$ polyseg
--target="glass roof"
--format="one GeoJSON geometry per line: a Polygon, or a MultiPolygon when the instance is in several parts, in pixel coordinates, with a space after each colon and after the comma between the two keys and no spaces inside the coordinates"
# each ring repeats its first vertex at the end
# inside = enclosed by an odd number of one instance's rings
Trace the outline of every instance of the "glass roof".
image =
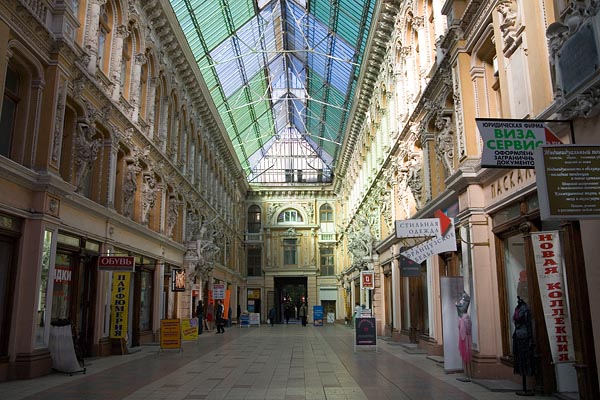
{"type": "Polygon", "coordinates": [[[169,0],[187,40],[249,182],[254,183],[313,183],[331,182],[336,161],[340,153],[351,109],[376,0],[219,0],[169,0]]]}

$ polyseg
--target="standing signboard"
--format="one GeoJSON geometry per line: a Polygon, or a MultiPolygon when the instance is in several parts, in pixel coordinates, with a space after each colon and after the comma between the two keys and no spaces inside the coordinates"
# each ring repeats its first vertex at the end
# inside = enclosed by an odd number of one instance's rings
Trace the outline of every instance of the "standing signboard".
{"type": "Polygon", "coordinates": [[[314,305],[316,306],[313,306],[313,321],[314,326],[323,326],[323,319],[324,313],[323,306],[318,305],[314,305]]]}
{"type": "Polygon", "coordinates": [[[198,339],[198,327],[199,325],[198,318],[185,318],[181,320],[181,335],[183,340],[187,340],[189,341],[198,339]]]}
{"type": "Polygon", "coordinates": [[[376,323],[375,318],[371,317],[359,317],[355,319],[355,343],[354,350],[356,353],[356,346],[377,346],[376,323]]]}
{"type": "Polygon", "coordinates": [[[250,317],[248,313],[246,312],[245,312],[240,315],[240,328],[243,327],[249,327],[250,325],[250,317]]]}
{"type": "Polygon", "coordinates": [[[600,146],[588,145],[562,145],[560,146],[542,146],[536,154],[536,176],[538,183],[538,194],[540,205],[540,212],[542,220],[559,219],[600,219],[600,146]]]}
{"type": "Polygon", "coordinates": [[[179,349],[181,352],[181,323],[180,319],[162,319],[160,322],[160,350],[169,349],[179,349]]]}

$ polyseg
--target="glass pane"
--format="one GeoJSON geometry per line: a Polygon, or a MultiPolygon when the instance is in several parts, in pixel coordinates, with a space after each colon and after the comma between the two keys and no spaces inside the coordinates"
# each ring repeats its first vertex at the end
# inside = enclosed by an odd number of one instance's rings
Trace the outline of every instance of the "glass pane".
{"type": "Polygon", "coordinates": [[[51,258],[52,236],[54,232],[46,231],[44,237],[40,273],[40,286],[38,292],[37,318],[36,322],[35,341],[35,346],[45,346],[45,327],[47,324],[47,292],[49,280],[49,273],[51,258]]]}
{"type": "Polygon", "coordinates": [[[503,209],[496,213],[493,218],[494,220],[494,224],[497,225],[504,223],[511,219],[518,217],[520,214],[520,204],[517,203],[503,209]]]}
{"type": "MultiPolygon", "coordinates": [[[[519,236],[513,236],[504,240],[504,249],[505,273],[508,309],[505,317],[508,319],[508,324],[511,328],[511,333],[514,329],[512,319],[513,311],[517,305],[517,295],[528,304],[528,285],[526,269],[525,248],[525,243],[523,237],[519,236]]],[[[512,336],[508,335],[511,344],[509,348],[512,349],[512,336]]]]}
{"type": "Polygon", "coordinates": [[[140,330],[151,330],[152,299],[152,294],[153,271],[141,270],[141,291],[140,296],[141,300],[140,309],[140,330]]]}
{"type": "Polygon", "coordinates": [[[55,321],[59,319],[70,319],[70,300],[72,291],[73,275],[73,264],[74,260],[71,254],[57,253],[55,264],[54,281],[52,307],[51,321],[55,321]]]}

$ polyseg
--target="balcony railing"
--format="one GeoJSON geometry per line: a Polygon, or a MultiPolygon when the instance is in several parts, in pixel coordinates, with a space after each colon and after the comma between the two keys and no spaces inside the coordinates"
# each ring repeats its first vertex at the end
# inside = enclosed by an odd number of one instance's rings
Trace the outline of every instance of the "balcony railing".
{"type": "Polygon", "coordinates": [[[319,233],[319,241],[322,242],[335,242],[336,240],[336,234],[334,233],[319,233]]]}
{"type": "Polygon", "coordinates": [[[262,233],[245,233],[245,241],[248,242],[261,242],[263,241],[263,237],[262,233]]]}

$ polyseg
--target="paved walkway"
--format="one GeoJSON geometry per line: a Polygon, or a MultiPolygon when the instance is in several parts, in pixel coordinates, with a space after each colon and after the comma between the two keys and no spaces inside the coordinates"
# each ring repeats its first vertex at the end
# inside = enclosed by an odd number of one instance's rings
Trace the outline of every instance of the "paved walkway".
{"type": "MultiPolygon", "coordinates": [[[[445,374],[442,368],[423,354],[410,354],[403,346],[378,339],[378,351],[371,347],[360,347],[354,353],[353,330],[340,324],[317,327],[292,324],[246,328],[232,327],[221,335],[206,331],[196,342],[185,342],[183,352],[165,351],[158,354],[158,347],[144,346],[140,352],[127,355],[98,358],[86,361],[87,373],[70,376],[58,373],[27,381],[11,381],[0,384],[0,399],[21,400],[111,400],[124,399],[131,400],[260,399],[289,400],[312,399],[316,400],[369,399],[419,400],[434,399],[452,400],[483,399],[500,400],[521,398],[513,392],[493,392],[475,383],[458,381],[459,374],[445,374]]],[[[536,396],[531,399],[548,399],[536,396]]]]}

